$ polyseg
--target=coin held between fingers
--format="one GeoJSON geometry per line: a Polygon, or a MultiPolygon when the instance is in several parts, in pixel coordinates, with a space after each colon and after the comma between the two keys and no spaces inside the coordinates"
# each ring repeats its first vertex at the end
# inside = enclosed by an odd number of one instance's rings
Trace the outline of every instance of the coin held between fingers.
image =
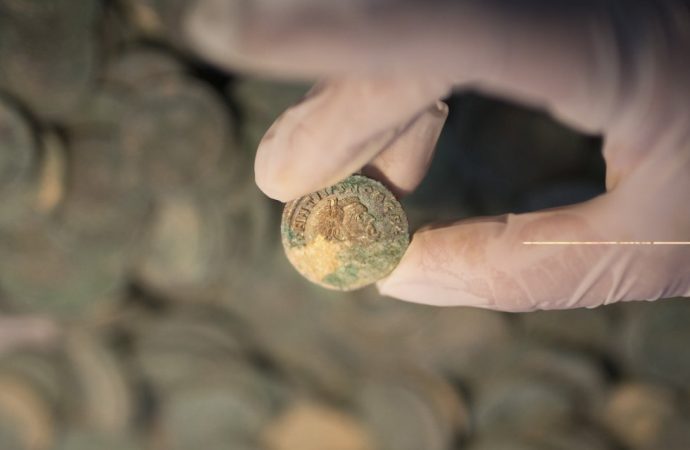
{"type": "Polygon", "coordinates": [[[400,204],[389,190],[379,182],[360,175],[354,175],[334,185],[287,203],[284,210],[281,227],[282,242],[288,259],[301,274],[312,282],[331,289],[347,291],[357,289],[373,283],[385,277],[397,266],[409,243],[408,219],[400,204]]]}

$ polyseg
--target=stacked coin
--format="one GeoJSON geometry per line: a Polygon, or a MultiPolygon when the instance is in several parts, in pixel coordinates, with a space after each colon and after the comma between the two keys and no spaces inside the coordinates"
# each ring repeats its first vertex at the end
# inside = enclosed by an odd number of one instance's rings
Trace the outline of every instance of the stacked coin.
{"type": "Polygon", "coordinates": [[[0,284],[5,294],[4,303],[7,311],[51,314],[65,318],[75,317],[87,312],[94,313],[109,309],[116,300],[116,295],[124,285],[124,267],[121,252],[102,251],[97,248],[81,248],[72,241],[64,242],[60,234],[53,229],[45,226],[34,226],[5,234],[1,243],[3,256],[0,260],[0,284]]]}
{"type": "Polygon", "coordinates": [[[376,448],[375,439],[360,420],[351,412],[339,409],[325,402],[307,398],[297,398],[278,416],[262,430],[262,441],[267,450],[290,450],[298,448],[304,450],[320,450],[324,448],[335,450],[372,450],[376,448]]]}
{"type": "Polygon", "coordinates": [[[196,311],[189,314],[178,314],[163,320],[153,318],[134,328],[137,365],[154,396],[157,414],[154,420],[153,439],[159,449],[187,449],[203,444],[205,448],[224,448],[231,443],[249,443],[258,437],[259,431],[271,417],[281,397],[277,382],[257,368],[251,361],[251,347],[244,344],[240,337],[233,335],[228,326],[233,320],[216,310],[196,311]]]}
{"type": "Polygon", "coordinates": [[[142,166],[149,189],[156,193],[164,193],[181,189],[192,189],[200,187],[210,180],[217,179],[219,174],[231,176],[232,165],[227,153],[232,150],[231,123],[223,106],[206,86],[197,83],[172,81],[160,83],[155,89],[149,89],[133,99],[122,124],[122,139],[125,152],[140,155],[142,159],[142,166]]]}
{"type": "Polygon", "coordinates": [[[31,208],[36,183],[39,154],[37,139],[33,129],[24,114],[19,111],[17,105],[5,98],[0,97],[0,150],[0,197],[2,204],[0,211],[0,224],[5,225],[14,223],[20,218],[24,216],[27,210],[31,208]]]}
{"type": "Polygon", "coordinates": [[[0,444],[5,448],[25,450],[38,450],[49,449],[53,441],[55,432],[55,425],[50,406],[35,388],[24,379],[11,376],[3,373],[0,377],[0,444]]]}
{"type": "Polygon", "coordinates": [[[507,318],[502,314],[471,308],[454,308],[429,311],[417,320],[410,323],[410,330],[402,341],[410,353],[410,357],[449,376],[475,384],[484,378],[487,370],[495,363],[495,359],[489,356],[509,345],[515,338],[507,318]]]}
{"type": "Polygon", "coordinates": [[[469,417],[465,405],[451,385],[445,380],[431,373],[416,369],[400,368],[385,374],[377,374],[363,381],[361,388],[355,397],[357,406],[365,423],[372,431],[378,442],[377,448],[386,449],[449,449],[453,444],[455,439],[469,429],[469,417]]]}
{"type": "Polygon", "coordinates": [[[132,433],[130,415],[134,410],[130,401],[132,392],[123,382],[124,373],[116,362],[111,349],[102,345],[101,336],[78,331],[69,335],[66,341],[59,339],[51,347],[40,350],[25,348],[0,357],[0,438],[5,448],[33,450],[74,449],[88,448],[75,443],[82,441],[74,436],[73,430],[82,429],[89,435],[115,435],[126,436],[132,433]]]}
{"type": "Polygon", "coordinates": [[[223,253],[223,225],[221,213],[217,209],[217,205],[210,204],[204,199],[197,196],[185,195],[177,195],[164,197],[156,203],[148,232],[141,247],[136,270],[137,279],[150,289],[177,300],[192,299],[202,295],[219,276],[224,262],[223,253]]]}
{"type": "Polygon", "coordinates": [[[144,445],[135,439],[127,436],[109,434],[107,433],[100,433],[87,429],[72,428],[66,431],[59,440],[56,446],[56,450],[90,450],[97,449],[120,450],[145,450],[144,445]]]}
{"type": "Polygon", "coordinates": [[[232,319],[219,310],[195,309],[183,309],[168,316],[160,317],[141,315],[137,316],[137,320],[128,325],[133,336],[136,365],[148,382],[159,390],[168,391],[190,379],[194,380],[206,376],[215,377],[224,373],[226,368],[230,371],[237,367],[237,359],[243,360],[245,350],[243,342],[234,330],[232,319]]]}
{"type": "Polygon", "coordinates": [[[594,352],[605,353],[612,344],[610,340],[610,331],[613,327],[611,314],[604,309],[581,309],[568,311],[540,311],[533,314],[527,314],[520,317],[524,331],[527,335],[532,336],[535,340],[551,342],[565,347],[589,350],[594,352]]]}
{"type": "Polygon", "coordinates": [[[184,41],[184,36],[182,28],[185,13],[194,1],[182,0],[119,0],[126,13],[128,21],[137,32],[143,35],[151,38],[162,39],[174,45],[183,45],[184,41]]]}
{"type": "Polygon", "coordinates": [[[39,141],[41,154],[30,176],[5,204],[2,215],[5,230],[0,241],[5,255],[0,261],[0,279],[12,308],[19,311],[76,314],[91,304],[101,303],[123,286],[131,248],[140,233],[148,213],[148,203],[142,192],[136,161],[123,152],[112,127],[84,127],[72,131],[68,140],[49,130],[42,133],[39,141]]]}
{"type": "Polygon", "coordinates": [[[64,347],[65,358],[69,368],[70,392],[75,401],[73,413],[77,422],[89,429],[100,433],[118,435],[128,432],[136,413],[136,402],[128,374],[124,371],[125,367],[112,349],[106,345],[104,337],[96,333],[81,329],[73,329],[66,332],[64,347]]]}
{"type": "Polygon", "coordinates": [[[245,322],[262,350],[294,384],[318,392],[328,397],[347,398],[352,394],[358,376],[366,367],[366,360],[375,359],[377,355],[367,353],[365,346],[354,338],[353,330],[347,326],[357,320],[356,316],[347,318],[348,302],[332,293],[327,297],[322,290],[303,279],[294,275],[294,270],[285,259],[281,249],[274,248],[272,257],[266,257],[247,277],[246,283],[242,283],[239,288],[225,293],[224,306],[245,322]]]}
{"type": "Polygon", "coordinates": [[[184,64],[170,53],[158,48],[143,46],[131,46],[113,56],[108,62],[104,71],[105,84],[123,91],[144,91],[151,88],[155,88],[162,80],[180,80],[185,77],[186,71],[184,64]]]}
{"type": "Polygon", "coordinates": [[[644,449],[661,448],[676,449],[686,448],[690,443],[690,433],[688,429],[689,422],[686,414],[672,390],[660,385],[636,382],[628,382],[616,386],[609,394],[603,412],[603,423],[619,441],[632,449],[644,449]]]}
{"type": "Polygon", "coordinates": [[[690,387],[690,358],[683,357],[686,352],[685,344],[689,331],[685,325],[690,318],[690,306],[685,299],[669,299],[653,304],[642,304],[632,305],[624,311],[625,320],[622,328],[620,353],[630,371],[639,376],[652,380],[657,380],[663,383],[669,383],[679,388],[686,390],[690,387]]]}
{"type": "Polygon", "coordinates": [[[77,239],[89,239],[92,246],[117,247],[125,246],[133,240],[142,226],[146,217],[148,205],[146,197],[142,196],[142,177],[134,154],[123,150],[117,137],[113,135],[79,135],[73,137],[70,147],[69,174],[65,199],[61,208],[57,211],[56,224],[65,235],[77,239]]]}
{"type": "Polygon", "coordinates": [[[0,1],[0,59],[2,66],[0,73],[0,89],[7,91],[20,100],[38,116],[50,119],[58,119],[73,112],[82,98],[88,94],[95,77],[95,62],[97,47],[94,32],[100,10],[100,2],[90,2],[78,5],[68,0],[26,1],[0,1]]]}

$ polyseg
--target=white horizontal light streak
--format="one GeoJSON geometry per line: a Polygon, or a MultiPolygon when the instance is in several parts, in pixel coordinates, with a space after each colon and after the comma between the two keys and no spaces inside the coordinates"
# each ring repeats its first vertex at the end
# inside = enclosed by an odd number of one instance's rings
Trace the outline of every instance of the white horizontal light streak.
{"type": "Polygon", "coordinates": [[[617,241],[523,241],[523,244],[528,245],[686,245],[690,246],[690,241],[617,241]]]}

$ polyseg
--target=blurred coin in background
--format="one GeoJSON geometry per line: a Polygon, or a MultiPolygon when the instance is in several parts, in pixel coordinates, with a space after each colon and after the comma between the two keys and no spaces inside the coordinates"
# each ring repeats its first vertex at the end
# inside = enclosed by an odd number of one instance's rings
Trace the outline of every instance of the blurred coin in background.
{"type": "Polygon", "coordinates": [[[68,331],[65,337],[65,355],[69,365],[71,382],[69,387],[72,397],[77,399],[74,414],[80,423],[92,430],[106,433],[121,434],[127,432],[136,414],[135,410],[136,404],[133,391],[123,365],[119,362],[114,353],[97,333],[79,329],[73,329],[68,331]]]}
{"type": "Polygon", "coordinates": [[[468,413],[464,404],[451,385],[445,380],[429,372],[418,370],[392,370],[386,374],[380,374],[364,380],[360,389],[355,398],[356,406],[361,415],[363,421],[377,439],[378,448],[395,450],[418,449],[440,450],[450,448],[455,438],[467,430],[469,423],[468,413]]]}
{"type": "Polygon", "coordinates": [[[10,189],[8,195],[4,196],[0,216],[0,227],[9,232],[28,225],[49,221],[64,200],[66,188],[67,168],[67,153],[65,141],[53,130],[44,130],[38,137],[40,145],[38,158],[28,178],[15,189],[10,189]]]}
{"type": "Polygon", "coordinates": [[[141,157],[144,179],[149,190],[156,194],[165,194],[175,190],[194,189],[205,185],[221,176],[230,177],[238,170],[233,164],[234,141],[231,131],[232,122],[224,106],[207,86],[190,80],[182,82],[164,80],[155,87],[150,89],[133,99],[124,117],[121,129],[123,147],[126,153],[135,154],[141,157]]]}
{"type": "Polygon", "coordinates": [[[478,384],[481,390],[486,390],[485,385],[489,385],[493,382],[494,378],[501,379],[505,377],[527,378],[538,384],[542,382],[553,385],[563,392],[580,414],[596,410],[600,407],[606,387],[606,374],[599,360],[589,354],[528,341],[516,341],[494,352],[494,363],[486,367],[483,379],[478,384]]]}
{"type": "Polygon", "coordinates": [[[686,326],[690,318],[690,305],[685,298],[665,300],[653,303],[642,303],[631,306],[625,310],[625,318],[622,334],[622,356],[631,372],[648,379],[671,384],[687,391],[690,387],[690,349],[686,344],[690,338],[690,329],[686,326]]]}
{"type": "Polygon", "coordinates": [[[410,357],[451,377],[471,382],[476,382],[484,377],[487,369],[495,363],[494,353],[509,344],[514,338],[513,330],[506,316],[500,313],[475,308],[453,307],[454,308],[435,309],[429,314],[419,317],[415,322],[410,324],[410,333],[401,340],[402,348],[410,352],[410,357]]]}
{"type": "Polygon", "coordinates": [[[37,158],[37,143],[31,125],[18,109],[7,99],[0,97],[0,147],[2,151],[0,155],[0,192],[5,193],[27,178],[37,158]]]}
{"type": "Polygon", "coordinates": [[[35,388],[22,379],[0,373],[0,444],[4,448],[22,450],[46,450],[51,448],[55,437],[56,429],[55,419],[51,407],[35,388]]]}
{"type": "Polygon", "coordinates": [[[93,450],[97,449],[110,450],[143,450],[146,448],[133,437],[108,433],[99,432],[88,429],[80,429],[75,427],[67,430],[61,436],[55,450],[93,450]]]}
{"type": "Polygon", "coordinates": [[[118,299],[112,295],[124,287],[125,266],[119,254],[106,253],[90,248],[91,252],[82,252],[78,245],[65,245],[54,232],[44,227],[33,227],[3,235],[0,245],[3,255],[0,259],[0,288],[5,295],[3,305],[5,310],[53,315],[65,318],[101,313],[111,308],[118,299]]]}
{"type": "Polygon", "coordinates": [[[497,379],[483,386],[477,394],[475,410],[476,426],[478,435],[503,434],[528,438],[542,437],[550,433],[557,433],[570,425],[575,419],[575,406],[562,387],[554,383],[522,376],[518,377],[507,375],[502,379],[497,379]]]}
{"type": "Polygon", "coordinates": [[[170,53],[158,48],[142,46],[132,46],[120,52],[109,61],[104,71],[105,85],[123,91],[137,91],[143,93],[147,90],[156,88],[162,81],[181,80],[185,77],[187,71],[183,63],[170,53]]]}
{"type": "Polygon", "coordinates": [[[182,39],[181,24],[186,10],[197,0],[119,0],[127,15],[127,18],[134,27],[143,35],[158,39],[166,40],[174,44],[179,44],[183,42],[182,39]]]}
{"type": "Polygon", "coordinates": [[[560,311],[537,311],[519,316],[520,322],[525,334],[537,340],[551,342],[557,345],[603,353],[609,352],[611,348],[610,335],[614,325],[610,314],[604,307],[595,309],[580,309],[560,311]]]}
{"type": "Polygon", "coordinates": [[[377,448],[374,439],[358,418],[352,415],[326,404],[312,400],[300,399],[293,403],[262,431],[262,439],[266,450],[321,450],[325,448],[332,450],[373,450],[377,448]]]}
{"type": "Polygon", "coordinates": [[[149,229],[138,252],[140,256],[136,265],[136,278],[148,288],[174,299],[188,299],[192,300],[217,279],[225,262],[223,251],[224,245],[222,214],[217,205],[207,201],[201,196],[179,194],[167,196],[156,203],[149,229]]]}
{"type": "Polygon", "coordinates": [[[254,387],[243,384],[234,384],[238,381],[231,378],[227,382],[205,383],[196,385],[182,386],[165,397],[161,407],[160,426],[159,430],[162,435],[161,442],[165,443],[162,448],[173,450],[189,450],[197,448],[214,449],[233,448],[233,442],[248,443],[256,439],[260,431],[270,419],[270,408],[260,401],[262,394],[254,387]]]}
{"type": "MultiPolygon", "coordinates": [[[[687,418],[683,418],[678,400],[673,391],[664,386],[630,381],[613,387],[607,396],[606,402],[602,412],[603,424],[616,438],[620,442],[632,449],[673,448],[681,448],[677,443],[671,447],[661,443],[671,444],[667,440],[675,430],[686,429],[690,426],[687,418]]],[[[690,432],[686,432],[685,446],[690,445],[690,432]]]]}
{"type": "Polygon", "coordinates": [[[62,118],[73,111],[81,99],[89,93],[94,81],[97,49],[96,36],[96,25],[101,9],[100,2],[75,3],[67,0],[47,0],[42,2],[17,0],[3,0],[0,5],[0,88],[7,91],[20,100],[36,115],[51,120],[62,118]]]}
{"type": "Polygon", "coordinates": [[[133,323],[128,323],[129,331],[133,342],[134,364],[154,390],[164,394],[173,390],[178,386],[197,380],[220,379],[227,373],[238,372],[251,374],[251,370],[245,366],[245,356],[246,348],[245,339],[237,333],[238,324],[229,317],[215,310],[202,309],[196,310],[182,309],[163,317],[138,316],[133,323]]]}
{"type": "Polygon", "coordinates": [[[68,176],[64,202],[56,213],[55,227],[64,235],[64,239],[84,239],[89,241],[91,248],[123,249],[140,234],[148,213],[149,203],[142,186],[142,177],[138,164],[137,155],[123,148],[116,135],[87,134],[72,136],[69,148],[68,176]]]}

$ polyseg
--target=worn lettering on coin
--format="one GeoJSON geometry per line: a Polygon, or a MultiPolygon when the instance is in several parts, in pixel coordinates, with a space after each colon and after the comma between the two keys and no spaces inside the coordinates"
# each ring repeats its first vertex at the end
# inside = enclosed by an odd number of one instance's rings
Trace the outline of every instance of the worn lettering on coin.
{"type": "Polygon", "coordinates": [[[283,213],[282,228],[282,239],[288,259],[303,276],[320,285],[337,290],[352,290],[371,284],[388,275],[399,262],[409,243],[407,218],[400,204],[389,190],[376,181],[360,175],[353,175],[338,184],[310,194],[287,204],[283,213]]]}

